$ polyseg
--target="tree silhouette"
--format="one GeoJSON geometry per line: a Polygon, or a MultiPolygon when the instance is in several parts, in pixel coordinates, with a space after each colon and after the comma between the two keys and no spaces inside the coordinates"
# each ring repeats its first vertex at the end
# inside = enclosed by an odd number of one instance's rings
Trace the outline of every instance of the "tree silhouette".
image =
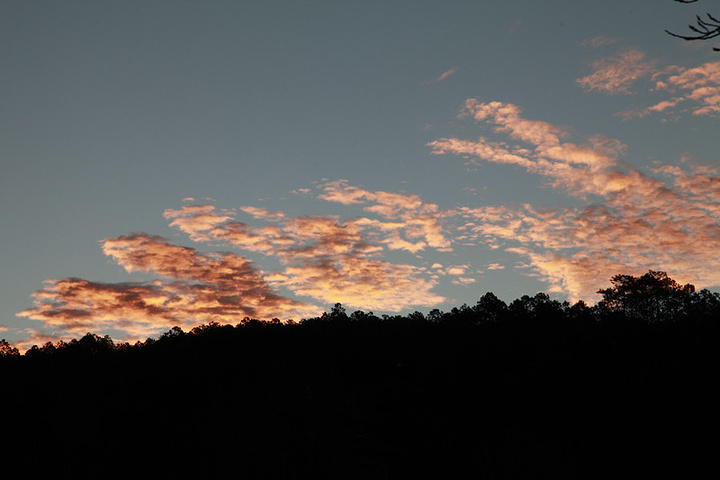
{"type": "Polygon", "coordinates": [[[19,351],[16,347],[12,347],[6,339],[0,339],[0,357],[4,357],[15,356],[19,355],[19,351]]]}
{"type": "MultiPolygon", "coordinates": [[[[693,40],[708,40],[720,36],[720,20],[709,13],[706,13],[707,19],[703,19],[700,15],[696,15],[696,22],[697,26],[689,25],[689,28],[695,33],[691,35],[682,35],[674,33],[666,29],[665,32],[675,37],[690,41],[693,40]]],[[[677,2],[686,4],[698,2],[696,0],[674,0],[677,2]]],[[[720,52],[720,47],[713,47],[713,50],[720,52]]]]}
{"type": "Polygon", "coordinates": [[[3,426],[10,441],[2,452],[18,464],[32,465],[38,475],[59,478],[94,478],[111,467],[153,478],[334,479],[499,478],[704,478],[702,472],[715,468],[720,442],[720,417],[716,412],[716,392],[720,391],[720,294],[677,283],[663,272],[651,271],[641,276],[615,275],[598,305],[560,303],[543,292],[506,303],[488,291],[475,305],[389,316],[360,310],[350,313],[339,302],[321,316],[290,323],[245,318],[235,326],[212,322],[185,331],[175,326],[155,340],[127,344],[89,333],[80,339],[34,347],[21,356],[6,342],[0,341],[1,404],[7,413],[3,426]]]}
{"type": "Polygon", "coordinates": [[[662,320],[676,319],[687,311],[690,302],[696,287],[690,284],[680,285],[663,271],[650,271],[640,277],[628,275],[616,275],[611,280],[613,287],[597,291],[603,297],[598,306],[603,310],[617,312],[621,312],[630,318],[641,319],[651,322],[662,320]]]}
{"type": "Polygon", "coordinates": [[[480,297],[475,307],[476,312],[484,322],[496,322],[506,315],[507,311],[507,305],[490,291],[480,297]]]}

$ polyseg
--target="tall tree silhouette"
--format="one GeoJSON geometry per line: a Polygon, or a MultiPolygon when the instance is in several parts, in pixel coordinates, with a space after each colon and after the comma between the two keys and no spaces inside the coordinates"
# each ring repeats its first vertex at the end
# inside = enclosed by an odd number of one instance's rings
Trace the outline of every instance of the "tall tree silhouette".
{"type": "Polygon", "coordinates": [[[652,322],[662,320],[677,319],[677,317],[687,312],[695,288],[692,284],[681,285],[671,278],[664,272],[651,270],[640,277],[628,275],[616,275],[611,280],[613,287],[597,291],[603,297],[599,305],[602,310],[609,311],[621,312],[631,318],[642,319],[652,322]]]}

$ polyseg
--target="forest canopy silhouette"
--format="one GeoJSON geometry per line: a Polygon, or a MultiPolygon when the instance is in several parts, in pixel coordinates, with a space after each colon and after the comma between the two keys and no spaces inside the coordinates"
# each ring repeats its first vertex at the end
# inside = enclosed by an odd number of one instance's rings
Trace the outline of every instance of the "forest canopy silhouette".
{"type": "Polygon", "coordinates": [[[391,316],[357,310],[349,314],[340,303],[319,317],[287,322],[246,319],[234,326],[210,323],[185,332],[176,326],[159,337],[131,345],[90,333],[79,339],[31,347],[24,355],[5,341],[0,342],[0,368],[3,380],[4,427],[11,442],[4,457],[48,475],[78,478],[133,475],[192,478],[339,478],[386,479],[428,477],[439,478],[604,478],[622,473],[648,476],[691,477],[714,463],[720,422],[715,406],[720,384],[720,294],[677,283],[663,272],[651,271],[641,276],[615,275],[598,304],[558,302],[542,292],[506,303],[488,291],[474,305],[391,316]]]}

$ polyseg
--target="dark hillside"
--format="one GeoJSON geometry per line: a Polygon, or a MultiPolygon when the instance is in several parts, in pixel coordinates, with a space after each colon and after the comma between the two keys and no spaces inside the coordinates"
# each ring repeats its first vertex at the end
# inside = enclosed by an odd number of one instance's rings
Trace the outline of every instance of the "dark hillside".
{"type": "Polygon", "coordinates": [[[125,476],[144,478],[400,479],[409,478],[605,478],[628,474],[645,477],[696,478],[709,467],[717,472],[720,420],[717,406],[720,378],[720,329],[714,296],[693,292],[692,313],[647,321],[626,315],[622,310],[561,304],[541,294],[520,299],[508,306],[485,295],[475,307],[463,306],[448,312],[379,318],[359,311],[348,316],[339,305],[329,314],[295,324],[247,321],[236,326],[210,324],[186,333],[174,328],[157,340],[131,346],[90,334],[78,341],[32,349],[25,354],[0,356],[3,387],[4,432],[11,445],[1,450],[5,465],[18,465],[28,473],[66,478],[101,478],[125,476]]]}

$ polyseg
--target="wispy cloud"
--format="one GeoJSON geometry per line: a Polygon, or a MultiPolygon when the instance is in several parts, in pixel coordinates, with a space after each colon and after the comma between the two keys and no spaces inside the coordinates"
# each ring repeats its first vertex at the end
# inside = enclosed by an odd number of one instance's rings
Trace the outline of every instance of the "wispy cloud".
{"type": "MultiPolygon", "coordinates": [[[[591,64],[593,73],[575,80],[581,87],[589,91],[613,95],[634,93],[629,89],[641,79],[645,80],[644,88],[649,92],[660,95],[668,93],[670,97],[664,98],[649,106],[618,112],[618,116],[626,120],[638,117],[645,117],[654,113],[662,113],[674,116],[684,113],[701,116],[720,116],[720,61],[714,60],[692,68],[675,65],[660,66],[660,61],[648,60],[643,52],[636,48],[631,47],[617,50],[613,55],[594,60],[591,64]],[[682,110],[676,110],[679,105],[682,110]]],[[[587,46],[598,47],[614,44],[616,40],[597,37],[582,43],[587,46]]]]}
{"type": "Polygon", "coordinates": [[[439,83],[445,80],[457,72],[457,69],[458,68],[454,67],[444,72],[437,77],[435,78],[431,81],[425,81],[421,83],[425,85],[439,83]]]}
{"type": "Polygon", "coordinates": [[[424,277],[421,268],[408,264],[396,264],[383,260],[381,256],[384,250],[404,250],[414,253],[430,248],[443,251],[450,250],[450,242],[445,236],[437,215],[438,206],[424,202],[416,195],[366,190],[349,184],[344,179],[319,185],[318,199],[342,204],[363,206],[364,211],[382,218],[358,217],[345,220],[322,216],[290,217],[281,212],[272,212],[243,206],[241,210],[259,219],[274,222],[270,225],[252,226],[217,215],[214,220],[206,219],[196,223],[192,217],[208,215],[204,208],[197,208],[196,212],[188,211],[184,222],[173,221],[174,225],[194,239],[217,242],[275,257],[284,265],[284,269],[266,277],[273,285],[291,290],[296,294],[329,303],[340,302],[352,307],[396,311],[413,306],[431,306],[444,299],[431,292],[436,282],[424,277]]]}
{"type": "Polygon", "coordinates": [[[495,126],[495,132],[507,134],[510,139],[522,142],[514,144],[491,141],[482,136],[477,140],[463,140],[456,138],[442,138],[429,143],[435,154],[451,153],[465,156],[474,161],[480,160],[495,163],[516,165],[551,179],[551,184],[565,189],[574,196],[603,195],[609,191],[624,190],[628,177],[607,168],[616,164],[615,156],[623,152],[626,148],[618,141],[598,135],[588,137],[581,145],[562,140],[569,135],[569,131],[542,121],[527,120],[522,117],[520,108],[512,104],[499,102],[482,103],[474,99],[466,101],[460,117],[471,117],[477,121],[495,126]]]}
{"type": "Polygon", "coordinates": [[[582,45],[593,48],[598,48],[616,44],[619,40],[618,38],[601,35],[586,40],[582,42],[582,45]]]}
{"type": "Polygon", "coordinates": [[[386,221],[381,221],[364,218],[357,219],[356,223],[374,227],[378,230],[389,234],[382,241],[392,249],[419,250],[429,247],[442,251],[451,251],[451,242],[445,235],[439,221],[442,216],[438,205],[430,202],[423,202],[418,195],[378,191],[370,191],[354,186],[350,186],[346,180],[332,181],[318,186],[323,192],[317,197],[323,200],[349,205],[365,205],[362,210],[383,217],[386,221]]]}
{"type": "Polygon", "coordinates": [[[657,74],[654,78],[657,90],[664,90],[680,94],[670,102],[666,103],[661,102],[648,108],[649,111],[662,111],[675,106],[682,101],[686,100],[691,101],[692,105],[688,107],[693,115],[720,116],[720,61],[713,61],[694,68],[687,68],[677,67],[668,71],[676,71],[670,75],[666,74],[667,70],[657,74]]]}
{"type": "Polygon", "coordinates": [[[720,246],[720,180],[713,168],[665,165],[644,173],[619,160],[627,148],[616,140],[598,136],[587,137],[580,143],[569,142],[571,132],[545,122],[524,119],[518,106],[497,102],[484,103],[471,99],[466,102],[460,116],[473,118],[478,123],[491,126],[497,134],[505,134],[510,142],[490,141],[483,137],[477,140],[443,138],[430,143],[435,154],[458,154],[474,162],[490,162],[516,165],[547,178],[550,186],[584,202],[585,206],[575,208],[537,209],[528,204],[517,207],[504,206],[460,207],[457,215],[467,223],[459,227],[465,243],[474,241],[525,256],[535,275],[548,282],[551,291],[561,292],[574,299],[595,300],[598,279],[607,278],[619,272],[640,273],[650,268],[665,270],[680,279],[702,286],[720,285],[720,262],[716,254],[720,246]]]}
{"type": "Polygon", "coordinates": [[[50,280],[44,289],[34,293],[35,306],[17,315],[44,322],[47,328],[75,334],[111,329],[123,331],[130,336],[155,334],[174,325],[191,326],[212,321],[234,323],[247,316],[257,318],[285,318],[316,314],[320,311],[317,306],[284,297],[274,292],[261,273],[244,257],[229,253],[202,254],[195,249],[173,245],[163,238],[145,234],[132,234],[103,240],[102,251],[129,272],[146,272],[162,278],[146,283],[100,283],[77,278],[50,280]]]}
{"type": "MultiPolygon", "coordinates": [[[[31,339],[59,339],[95,332],[118,332],[125,339],[149,337],[174,325],[189,327],[211,321],[234,324],[244,317],[287,319],[313,316],[337,301],[353,308],[392,311],[434,306],[446,299],[434,291],[442,281],[464,287],[475,284],[480,270],[468,261],[448,260],[457,249],[483,245],[492,250],[503,250],[522,257],[521,269],[547,283],[549,290],[574,299],[595,300],[598,281],[619,273],[641,274],[649,269],[664,270],[679,280],[701,286],[720,286],[720,178],[715,168],[682,162],[641,170],[620,159],[629,151],[620,141],[600,135],[579,137],[569,128],[527,118],[516,104],[468,99],[457,116],[473,121],[486,131],[477,139],[441,138],[429,143],[433,153],[458,155],[473,163],[489,162],[515,166],[545,178],[548,186],[567,195],[576,207],[540,208],[530,205],[470,205],[445,208],[411,193],[367,189],[344,180],[324,180],[313,188],[296,189],[308,201],[328,202],[355,215],[297,215],[250,205],[227,209],[183,199],[185,205],[162,212],[169,225],[206,249],[223,250],[209,253],[142,232],[102,240],[102,253],[131,274],[138,272],[153,280],[106,283],[77,278],[48,279],[45,288],[34,293],[34,306],[17,315],[38,321],[38,328],[25,329],[31,339]],[[262,270],[244,255],[270,259],[271,269],[262,270]]],[[[700,116],[714,107],[719,66],[711,62],[697,69],[667,69],[655,79],[658,89],[672,91],[675,99],[654,107],[659,113],[695,101],[700,116]]],[[[497,261],[480,266],[485,271],[501,270],[507,266],[497,261]]]]}
{"type": "Polygon", "coordinates": [[[448,78],[455,73],[457,69],[454,67],[444,72],[439,76],[435,79],[435,83],[441,82],[448,78]]]}
{"type": "Polygon", "coordinates": [[[631,86],[639,79],[651,75],[655,70],[653,62],[647,61],[643,52],[635,48],[627,48],[610,57],[597,59],[591,63],[593,73],[576,80],[579,85],[586,90],[610,94],[629,94],[631,86]]]}
{"type": "Polygon", "coordinates": [[[416,254],[427,249],[449,251],[452,245],[440,223],[441,216],[437,205],[423,201],[416,195],[362,189],[341,180],[319,184],[316,189],[317,200],[361,207],[367,215],[343,220],[333,216],[294,216],[253,206],[221,210],[212,205],[185,205],[177,209],[167,209],[163,214],[172,227],[186,234],[191,241],[261,254],[276,259],[282,267],[273,271],[261,271],[243,255],[226,252],[202,253],[196,249],[172,244],[169,240],[144,233],[137,233],[106,239],[101,244],[103,253],[130,273],[140,272],[157,278],[144,282],[103,283],[77,278],[49,280],[45,288],[34,293],[34,306],[17,315],[42,322],[44,326],[31,332],[33,339],[58,338],[105,331],[122,332],[123,338],[144,338],[177,325],[188,328],[206,322],[237,323],[243,318],[299,318],[317,315],[329,304],[340,302],[350,307],[387,311],[400,311],[411,307],[435,305],[445,299],[432,291],[438,282],[424,267],[387,261],[382,257],[386,251],[397,250],[416,254]],[[237,221],[238,215],[246,215],[254,224],[237,221]],[[289,298],[280,291],[290,292],[298,298],[289,298]]]}

